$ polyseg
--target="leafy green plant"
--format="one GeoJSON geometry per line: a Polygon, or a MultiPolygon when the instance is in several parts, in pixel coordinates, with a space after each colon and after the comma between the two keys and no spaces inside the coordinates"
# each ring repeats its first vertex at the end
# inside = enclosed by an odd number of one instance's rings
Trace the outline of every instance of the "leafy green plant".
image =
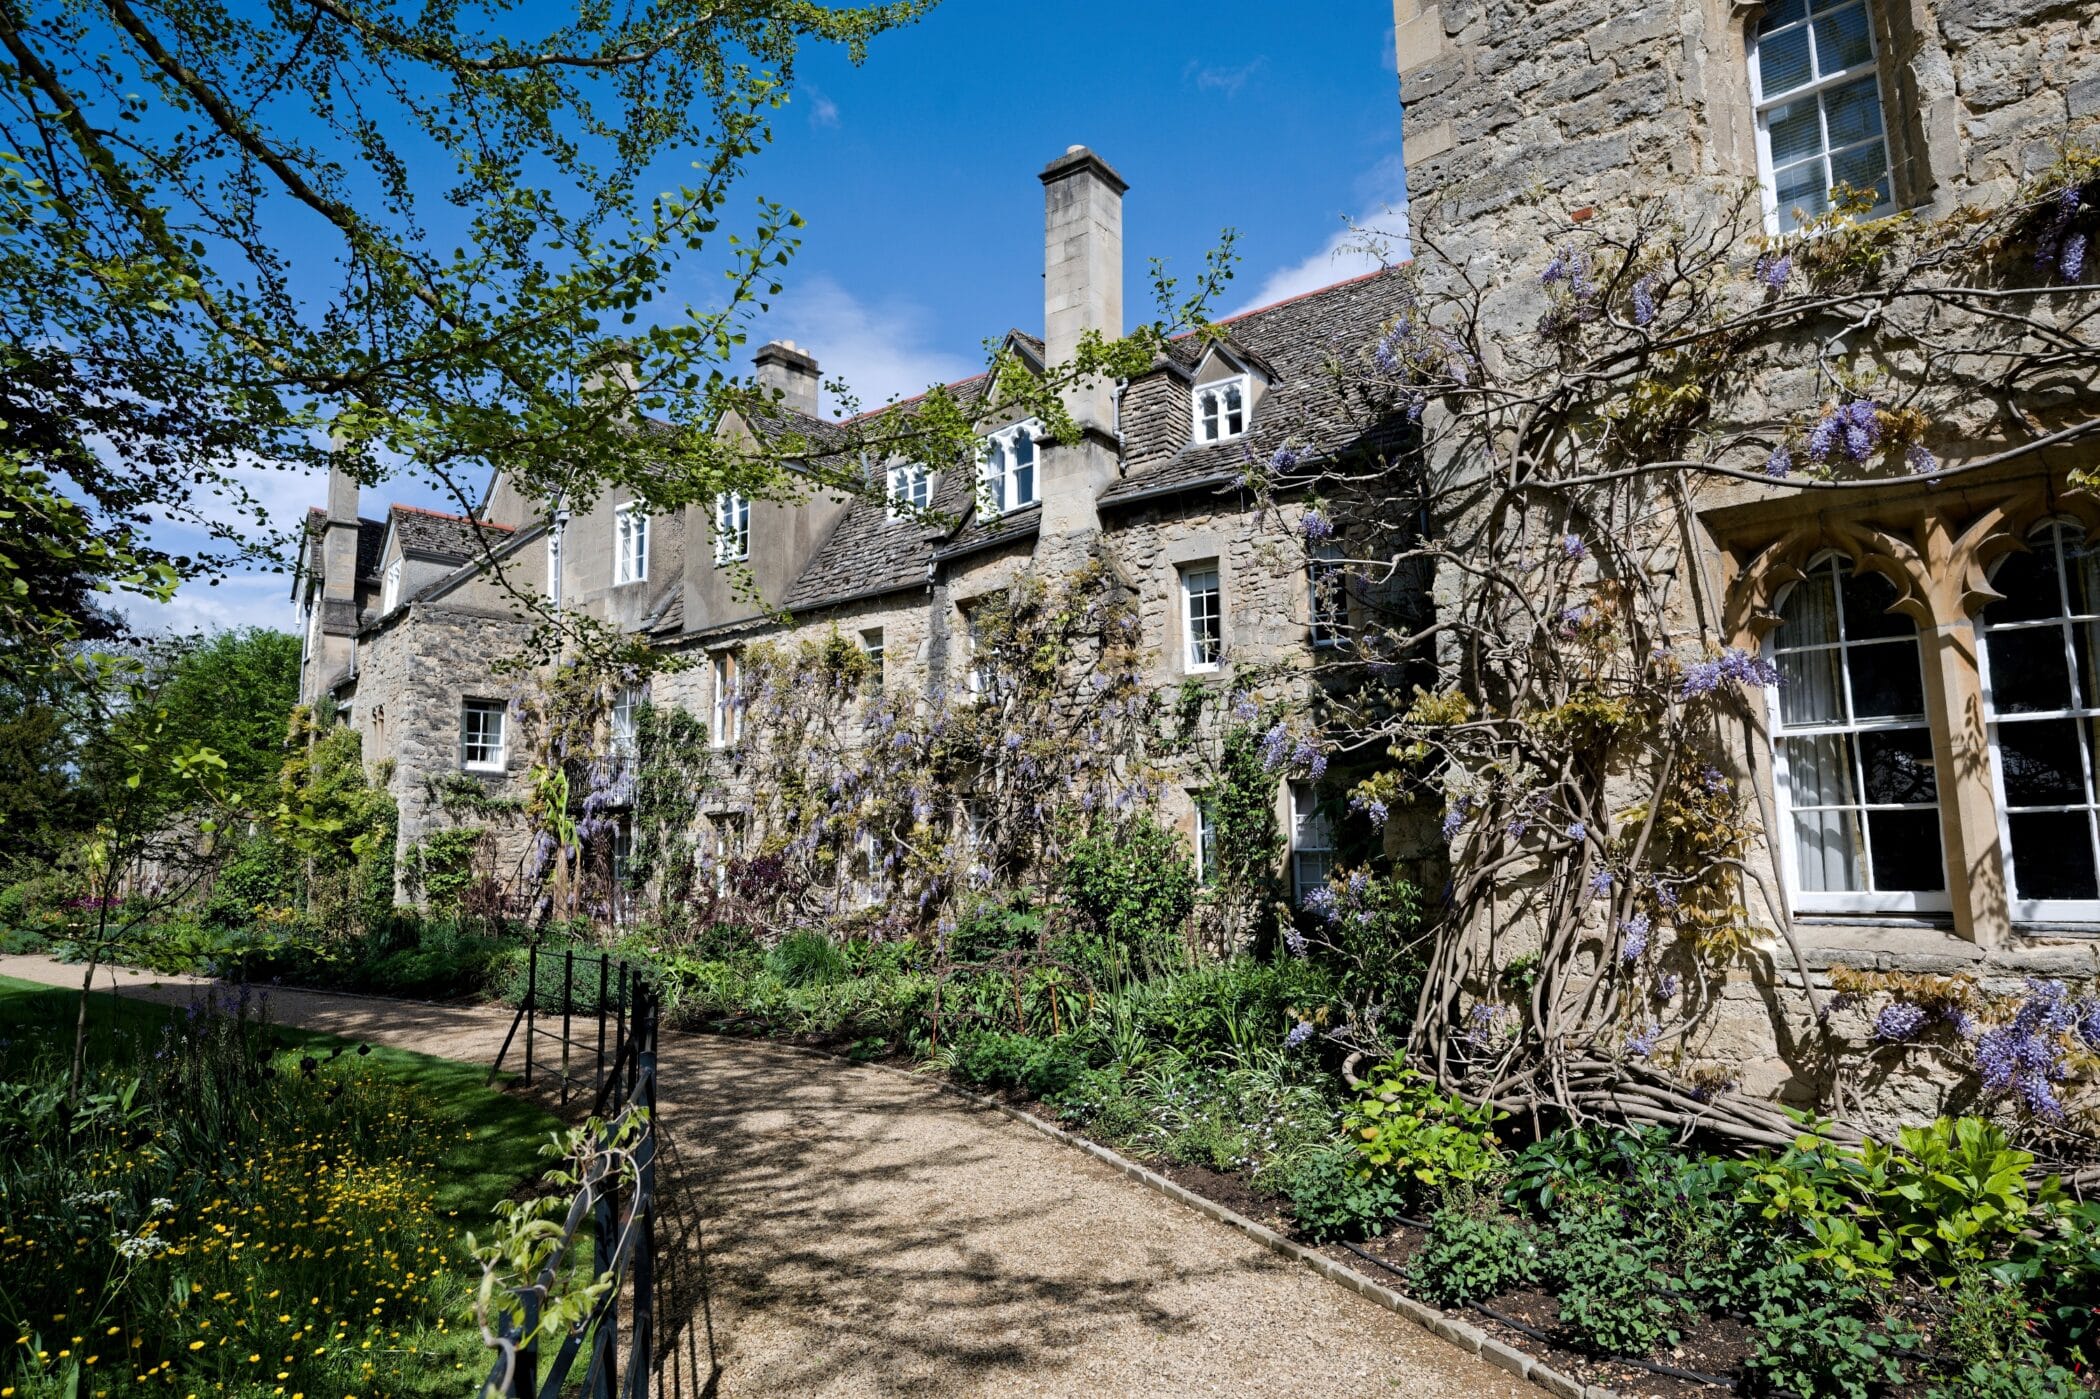
{"type": "Polygon", "coordinates": [[[1084,1058],[1070,1041],[1046,1040],[1003,1030],[978,1030],[960,1037],[952,1048],[952,1068],[967,1082],[989,1087],[1019,1089],[1037,1097],[1051,1098],[1065,1091],[1087,1068],[1084,1058]]]}
{"type": "Polygon", "coordinates": [[[1041,938],[1045,925],[1043,917],[1026,894],[1022,893],[1005,900],[985,898],[973,902],[962,911],[948,940],[948,955],[953,962],[972,963],[985,961],[1001,953],[1034,946],[1041,938]]]}
{"type": "Polygon", "coordinates": [[[1358,1098],[1345,1121],[1348,1135],[1368,1163],[1428,1191],[1479,1181],[1502,1168],[1505,1161],[1492,1127],[1497,1115],[1490,1107],[1473,1107],[1456,1095],[1443,1092],[1426,1075],[1407,1067],[1398,1056],[1374,1068],[1365,1078],[1358,1098]]]}
{"type": "Polygon", "coordinates": [[[837,946],[821,932],[807,930],[789,934],[773,947],[765,956],[765,967],[784,984],[791,987],[824,986],[844,979],[846,972],[845,959],[837,946]]]}
{"type": "Polygon", "coordinates": [[[1194,905],[1195,879],[1189,853],[1179,836],[1148,816],[1138,816],[1118,824],[1099,822],[1069,846],[1061,874],[1062,887],[1076,912],[1138,969],[1157,971],[1186,962],[1179,933],[1194,905]]]}
{"type": "Polygon", "coordinates": [[[1661,1237],[1640,1228],[1615,1201],[1601,1194],[1571,1200],[1554,1216],[1544,1269],[1560,1281],[1560,1321],[1585,1345],[1604,1353],[1638,1356],[1649,1354],[1663,1340],[1676,1340],[1676,1326],[1687,1314],[1681,1283],[1669,1270],[1669,1253],[1661,1237]]]}
{"type": "Polygon", "coordinates": [[[1284,1191],[1299,1229],[1317,1242],[1381,1234],[1404,1209],[1405,1196],[1400,1184],[1387,1175],[1368,1169],[1359,1154],[1344,1148],[1310,1152],[1296,1163],[1285,1178],[1284,1191]]]}
{"type": "Polygon", "coordinates": [[[1426,1240],[1410,1262],[1408,1277],[1416,1291],[1434,1302],[1461,1304],[1483,1300],[1538,1279],[1541,1250],[1527,1225],[1495,1210],[1491,1203],[1466,1190],[1453,1191],[1431,1219],[1426,1240]]]}
{"type": "Polygon", "coordinates": [[[1756,1342],[1743,1368],[1764,1390],[1796,1394],[1803,1399],[1866,1399],[1902,1378],[1901,1354],[1915,1338],[1906,1326],[1881,1322],[1879,1299],[1863,1278],[1843,1275],[1800,1261],[1784,1260],[1768,1270],[1762,1282],[1766,1300],[1752,1313],[1756,1342]]]}

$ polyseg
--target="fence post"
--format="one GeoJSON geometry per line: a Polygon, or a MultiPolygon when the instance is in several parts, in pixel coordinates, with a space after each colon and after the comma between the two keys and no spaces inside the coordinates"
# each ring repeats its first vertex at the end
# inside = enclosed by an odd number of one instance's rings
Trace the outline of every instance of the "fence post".
{"type": "Polygon", "coordinates": [[[526,1023],[525,1060],[523,1081],[529,1087],[533,1081],[535,1024],[535,1008],[537,996],[537,945],[536,941],[528,947],[528,984],[525,1008],[526,1023]]]}
{"type": "Polygon", "coordinates": [[[539,1297],[536,1289],[529,1289],[522,1294],[522,1319],[513,1378],[513,1395],[525,1399],[536,1396],[539,1388],[537,1370],[537,1337],[539,1322],[539,1297]]]}
{"type": "Polygon", "coordinates": [[[596,1053],[593,1088],[594,1096],[602,1087],[606,1076],[605,1051],[608,975],[608,956],[602,953],[599,957],[597,996],[595,1005],[597,1024],[596,1053]]]}
{"type": "Polygon", "coordinates": [[[572,945],[564,950],[564,976],[561,1051],[561,1070],[562,1080],[561,1103],[566,1106],[570,1089],[571,1055],[571,1031],[573,1004],[573,971],[574,949],[572,945]]]}
{"type": "MultiPolygon", "coordinates": [[[[618,1358],[619,1318],[619,1285],[616,1279],[592,1339],[593,1355],[589,1370],[589,1399],[615,1399],[618,1358]]],[[[594,1272],[604,1277],[613,1267],[618,1231],[618,1201],[619,1173],[615,1171],[609,1174],[605,1188],[597,1200],[595,1210],[594,1272]]],[[[612,1138],[612,1126],[608,1124],[600,1141],[609,1145],[612,1138]]]]}

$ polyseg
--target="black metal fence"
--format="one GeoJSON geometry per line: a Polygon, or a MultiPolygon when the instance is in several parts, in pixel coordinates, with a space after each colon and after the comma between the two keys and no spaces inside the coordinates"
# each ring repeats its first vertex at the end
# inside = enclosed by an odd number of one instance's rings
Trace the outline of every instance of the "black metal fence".
{"type": "Polygon", "coordinates": [[[649,992],[641,969],[621,957],[568,947],[544,953],[536,943],[529,949],[524,990],[518,1010],[490,1072],[490,1081],[502,1070],[522,1032],[522,1082],[531,1087],[542,1070],[558,1078],[560,1104],[565,1108],[579,1086],[592,1095],[594,1113],[604,1110],[608,1066],[617,1060],[633,1032],[638,1000],[649,992]]]}
{"type": "Polygon", "coordinates": [[[656,1119],[660,1004],[652,986],[629,962],[599,954],[564,951],[557,961],[560,981],[541,985],[543,961],[535,947],[528,967],[526,996],[490,1076],[500,1069],[522,1029],[524,1076],[529,1083],[536,1069],[535,1045],[551,1040],[557,1048],[562,1102],[577,1085],[590,1084],[593,1115],[603,1123],[595,1153],[566,1214],[559,1244],[541,1275],[514,1290],[518,1304],[496,1337],[499,1353],[481,1393],[513,1399],[555,1399],[568,1394],[590,1399],[648,1399],[656,1369],[660,1131],[656,1119]],[[592,1224],[594,1272],[611,1283],[585,1317],[563,1328],[553,1355],[543,1355],[539,1334],[543,1304],[587,1219],[592,1224]],[[576,994],[578,972],[597,993],[580,1009],[576,994]],[[560,1030],[551,1028],[558,1007],[560,1030]]]}

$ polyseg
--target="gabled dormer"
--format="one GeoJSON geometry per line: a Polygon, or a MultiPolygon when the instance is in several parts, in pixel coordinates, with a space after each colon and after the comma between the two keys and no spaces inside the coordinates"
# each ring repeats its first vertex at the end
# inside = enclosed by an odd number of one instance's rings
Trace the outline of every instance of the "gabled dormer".
{"type": "Polygon", "coordinates": [[[1208,344],[1191,376],[1189,442],[1200,446],[1239,439],[1251,430],[1260,401],[1275,376],[1256,355],[1226,338],[1208,344]]]}

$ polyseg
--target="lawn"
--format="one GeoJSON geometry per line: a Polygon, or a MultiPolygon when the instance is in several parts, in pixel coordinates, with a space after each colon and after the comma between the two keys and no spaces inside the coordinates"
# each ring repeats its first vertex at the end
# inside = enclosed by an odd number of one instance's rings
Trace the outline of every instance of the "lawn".
{"type": "Polygon", "coordinates": [[[90,1071],[79,1115],[54,1110],[79,1004],[77,991],[0,978],[0,1324],[13,1324],[13,1349],[0,1357],[0,1387],[14,1399],[127,1392],[381,1396],[462,1393],[488,1361],[469,1315],[477,1269],[462,1251],[463,1236],[544,1165],[538,1149],[560,1125],[548,1112],[485,1085],[486,1067],[242,1020],[229,1012],[213,1016],[101,992],[90,997],[90,1071]]]}

